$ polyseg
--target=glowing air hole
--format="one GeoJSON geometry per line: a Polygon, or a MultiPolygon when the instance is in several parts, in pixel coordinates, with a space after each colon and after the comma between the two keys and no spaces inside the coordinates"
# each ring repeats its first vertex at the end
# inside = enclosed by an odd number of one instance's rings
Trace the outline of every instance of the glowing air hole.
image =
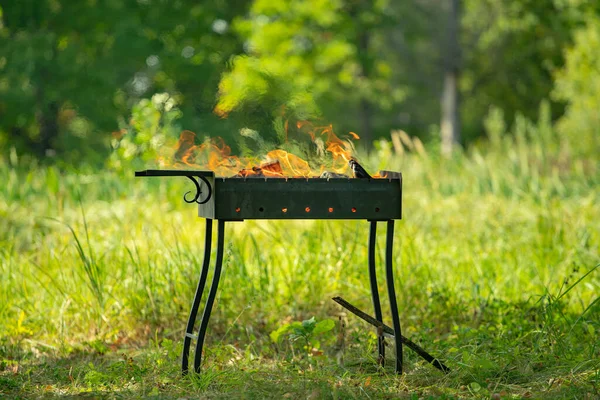
{"type": "Polygon", "coordinates": [[[282,208],[282,212],[285,213],[287,213],[288,209],[286,208],[282,208]]]}
{"type": "Polygon", "coordinates": [[[263,206],[262,208],[261,206],[259,209],[260,212],[263,212],[264,210],[263,206]]]}
{"type": "Polygon", "coordinates": [[[377,206],[375,209],[376,212],[379,212],[380,210],[379,206],[378,208],[377,206]]]}
{"type": "Polygon", "coordinates": [[[238,207],[234,210],[238,213],[242,210],[240,209],[242,208],[238,207]]]}
{"type": "Polygon", "coordinates": [[[351,210],[354,214],[357,210],[354,206],[351,210]]]}
{"type": "Polygon", "coordinates": [[[310,207],[306,207],[305,210],[307,213],[310,212],[310,207]]]}
{"type": "Polygon", "coordinates": [[[330,206],[328,210],[331,214],[332,213],[334,209],[331,207],[330,206]]]}

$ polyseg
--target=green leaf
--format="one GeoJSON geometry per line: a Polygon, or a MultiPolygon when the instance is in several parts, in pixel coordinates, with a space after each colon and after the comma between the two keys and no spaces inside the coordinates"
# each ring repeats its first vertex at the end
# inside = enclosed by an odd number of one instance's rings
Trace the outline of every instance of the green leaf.
{"type": "Polygon", "coordinates": [[[327,332],[333,329],[335,325],[334,321],[330,319],[326,319],[321,321],[316,324],[312,332],[314,335],[319,334],[327,332]]]}
{"type": "Polygon", "coordinates": [[[474,392],[477,392],[481,390],[481,385],[476,382],[473,382],[469,384],[470,389],[474,392]]]}
{"type": "Polygon", "coordinates": [[[492,369],[496,368],[496,363],[488,359],[482,358],[478,358],[475,363],[476,366],[482,369],[492,369]]]}
{"type": "Polygon", "coordinates": [[[312,333],[316,325],[316,321],[314,316],[308,320],[306,320],[302,321],[302,328],[304,329],[305,333],[312,333]]]}
{"type": "Polygon", "coordinates": [[[594,336],[595,332],[595,330],[594,326],[590,324],[586,324],[587,330],[590,335],[590,336],[594,336]]]}
{"type": "Polygon", "coordinates": [[[291,324],[285,324],[281,326],[276,330],[271,332],[270,334],[270,338],[276,343],[280,341],[282,335],[288,333],[291,328],[291,324]]]}
{"type": "Polygon", "coordinates": [[[463,362],[468,364],[470,362],[471,358],[471,354],[469,352],[465,351],[463,351],[462,354],[462,360],[463,362]]]}

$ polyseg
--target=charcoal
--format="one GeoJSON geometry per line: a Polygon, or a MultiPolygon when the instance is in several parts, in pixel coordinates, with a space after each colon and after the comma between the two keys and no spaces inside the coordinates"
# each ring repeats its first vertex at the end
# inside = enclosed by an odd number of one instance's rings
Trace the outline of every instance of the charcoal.
{"type": "Polygon", "coordinates": [[[320,178],[324,178],[329,179],[334,178],[350,178],[346,175],[328,171],[324,171],[320,176],[320,178]]]}
{"type": "Polygon", "coordinates": [[[243,169],[238,172],[234,177],[239,178],[260,178],[264,177],[264,173],[263,173],[261,168],[255,166],[250,169],[243,169]]]}

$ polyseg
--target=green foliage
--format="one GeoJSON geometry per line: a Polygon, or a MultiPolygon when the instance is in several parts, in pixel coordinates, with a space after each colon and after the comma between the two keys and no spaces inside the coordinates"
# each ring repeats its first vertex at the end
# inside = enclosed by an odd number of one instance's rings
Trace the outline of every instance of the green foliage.
{"type": "MultiPolygon", "coordinates": [[[[445,30],[447,7],[436,2],[398,4],[385,2],[376,2],[368,5],[345,1],[331,2],[265,2],[256,0],[247,18],[237,20],[234,27],[245,42],[245,54],[233,58],[231,70],[222,76],[217,111],[225,116],[231,113],[262,133],[271,132],[270,121],[285,109],[287,113],[298,118],[321,116],[342,130],[352,130],[373,139],[399,126],[423,137],[431,125],[437,124],[440,111],[437,99],[441,90],[443,60],[446,42],[439,32],[445,30]],[[370,135],[369,126],[373,127],[375,135],[370,135]]],[[[597,12],[593,2],[548,0],[540,1],[488,1],[464,1],[461,23],[460,81],[462,104],[461,110],[467,142],[481,135],[482,121],[491,105],[502,109],[510,121],[519,113],[529,119],[539,118],[537,104],[549,97],[553,87],[553,71],[563,64],[563,49],[572,42],[572,33],[585,19],[586,12],[597,12]]],[[[553,120],[563,112],[563,106],[559,101],[550,104],[553,120]]]]}
{"type": "MultiPolygon", "coordinates": [[[[52,0],[23,0],[5,7],[0,26],[0,140],[0,149],[16,148],[19,153],[32,153],[41,158],[51,156],[70,165],[85,160],[97,165],[107,157],[112,131],[117,131],[118,121],[128,119],[130,108],[142,98],[151,98],[153,94],[165,92],[178,99],[178,105],[186,113],[183,122],[188,129],[208,131],[220,120],[211,114],[219,77],[230,54],[239,51],[240,45],[237,39],[228,32],[228,21],[244,9],[244,2],[236,2],[236,8],[222,1],[202,4],[188,0],[178,0],[173,2],[147,1],[124,2],[114,1],[87,1],[74,4],[52,0]]],[[[223,132],[229,125],[220,123],[223,132]]]]}
{"type": "MultiPolygon", "coordinates": [[[[220,84],[217,112],[224,115],[241,109],[244,119],[252,124],[254,116],[268,115],[273,116],[281,112],[282,107],[295,118],[304,119],[325,115],[328,121],[341,125],[341,129],[356,130],[362,121],[351,116],[354,110],[360,110],[365,102],[374,108],[373,116],[387,119],[387,114],[406,97],[405,91],[401,85],[389,85],[393,72],[393,58],[383,50],[383,42],[386,32],[391,26],[388,16],[391,6],[387,1],[368,3],[341,1],[308,1],[274,2],[258,0],[254,2],[247,18],[237,20],[234,27],[245,40],[246,54],[233,59],[231,71],[224,74],[220,84]],[[341,116],[340,110],[352,110],[341,116]]],[[[264,121],[259,128],[269,128],[264,121]]]]}
{"type": "MultiPolygon", "coordinates": [[[[480,135],[481,122],[491,104],[503,110],[508,120],[513,120],[518,113],[530,119],[538,119],[538,105],[542,99],[549,99],[553,84],[552,71],[563,64],[563,48],[571,43],[571,33],[580,21],[578,11],[582,5],[553,0],[507,0],[465,0],[464,8],[463,27],[464,68],[461,80],[461,87],[463,95],[462,115],[467,137],[480,135]]],[[[562,113],[561,104],[551,104],[553,119],[562,113]]]]}
{"type": "Polygon", "coordinates": [[[279,342],[282,336],[287,335],[292,342],[301,339],[305,342],[305,350],[309,355],[314,348],[318,350],[321,343],[315,340],[315,336],[331,331],[335,327],[335,323],[332,319],[327,319],[317,322],[314,316],[311,318],[301,322],[297,321],[287,324],[282,325],[276,330],[270,333],[270,338],[275,342],[279,342]]]}
{"type": "MultiPolygon", "coordinates": [[[[72,151],[84,142],[89,146],[95,147],[107,143],[106,136],[99,141],[96,134],[97,129],[104,131],[111,129],[119,112],[127,110],[113,101],[116,87],[123,86],[144,60],[130,49],[124,53],[123,43],[136,44],[136,38],[132,29],[135,19],[132,7],[118,2],[103,2],[97,5],[92,2],[78,2],[69,6],[57,1],[36,1],[26,0],[15,3],[4,9],[4,24],[0,32],[0,58],[2,65],[0,105],[3,115],[0,131],[4,146],[10,137],[10,144],[21,150],[33,150],[43,157],[49,149],[52,156],[57,151],[69,162],[67,149],[72,151]]],[[[94,156],[93,151],[79,156],[94,156]]]]}
{"type": "Polygon", "coordinates": [[[149,164],[155,165],[156,160],[160,157],[171,159],[172,155],[163,154],[174,147],[175,139],[181,133],[181,127],[179,123],[182,114],[177,105],[177,100],[167,93],[156,93],[151,100],[143,99],[133,106],[129,123],[114,136],[111,143],[113,150],[108,163],[111,168],[121,171],[126,170],[142,169],[149,164]]]}
{"type": "MultiPolygon", "coordinates": [[[[368,148],[374,139],[388,136],[390,130],[399,128],[433,142],[438,135],[439,102],[447,53],[446,32],[449,11],[448,2],[427,1],[309,1],[221,0],[199,4],[193,0],[155,1],[85,1],[72,4],[56,0],[25,0],[3,5],[0,20],[0,152],[6,154],[14,147],[19,155],[28,153],[39,159],[50,158],[63,168],[84,162],[97,166],[106,162],[118,169],[132,163],[141,165],[156,157],[158,144],[174,141],[180,128],[193,131],[202,136],[220,136],[246,150],[240,129],[252,129],[268,142],[281,141],[281,125],[275,120],[319,118],[341,132],[356,131],[363,139],[362,144],[368,148]],[[165,94],[176,101],[177,115],[154,107],[154,96],[165,94]],[[128,136],[119,144],[113,139],[122,137],[124,128],[128,136]],[[147,125],[139,126],[141,113],[147,125]]],[[[466,0],[462,1],[460,68],[461,114],[467,145],[483,134],[483,121],[491,106],[503,110],[507,122],[519,115],[536,121],[540,102],[548,97],[552,122],[566,112],[558,130],[567,137],[582,135],[578,152],[597,147],[595,125],[595,94],[594,35],[600,8],[594,0],[466,0]]]]}
{"type": "Polygon", "coordinates": [[[555,98],[566,103],[566,114],[558,121],[558,129],[561,134],[568,138],[577,152],[590,155],[597,155],[600,149],[600,19],[597,15],[589,17],[586,26],[575,32],[575,44],[567,50],[565,55],[566,61],[565,66],[557,72],[554,94],[555,98]]]}

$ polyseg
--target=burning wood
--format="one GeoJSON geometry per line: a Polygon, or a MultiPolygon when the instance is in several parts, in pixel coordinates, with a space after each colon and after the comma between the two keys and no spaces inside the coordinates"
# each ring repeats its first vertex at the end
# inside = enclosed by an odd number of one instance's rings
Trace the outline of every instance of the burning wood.
{"type": "Polygon", "coordinates": [[[271,162],[263,163],[258,167],[254,166],[250,169],[243,169],[239,171],[235,177],[241,177],[245,178],[250,177],[283,177],[283,171],[279,161],[273,161],[271,162]]]}
{"type": "MultiPolygon", "coordinates": [[[[279,160],[263,163],[259,166],[254,166],[251,168],[245,168],[239,171],[234,177],[243,178],[281,177],[285,176],[284,172],[279,160]]],[[[353,173],[354,178],[368,179],[373,177],[353,158],[351,158],[348,163],[353,173]]],[[[325,179],[334,179],[349,178],[349,175],[328,171],[323,171],[319,177],[325,179]]]]}
{"type": "MultiPolygon", "coordinates": [[[[328,179],[344,179],[351,178],[347,175],[342,173],[329,171],[324,171],[319,175],[305,174],[311,172],[307,162],[300,159],[303,164],[295,163],[296,168],[288,164],[292,156],[288,153],[285,153],[284,162],[288,167],[285,171],[279,159],[263,163],[258,166],[253,166],[250,168],[245,168],[238,171],[234,178],[256,178],[275,177],[279,178],[287,176],[290,176],[288,169],[297,170],[298,176],[328,179]]],[[[355,158],[350,158],[348,164],[353,173],[353,178],[366,179],[373,178],[358,162],[355,158]]],[[[271,156],[282,156],[276,152],[281,152],[279,149],[270,153],[271,156]]]]}

